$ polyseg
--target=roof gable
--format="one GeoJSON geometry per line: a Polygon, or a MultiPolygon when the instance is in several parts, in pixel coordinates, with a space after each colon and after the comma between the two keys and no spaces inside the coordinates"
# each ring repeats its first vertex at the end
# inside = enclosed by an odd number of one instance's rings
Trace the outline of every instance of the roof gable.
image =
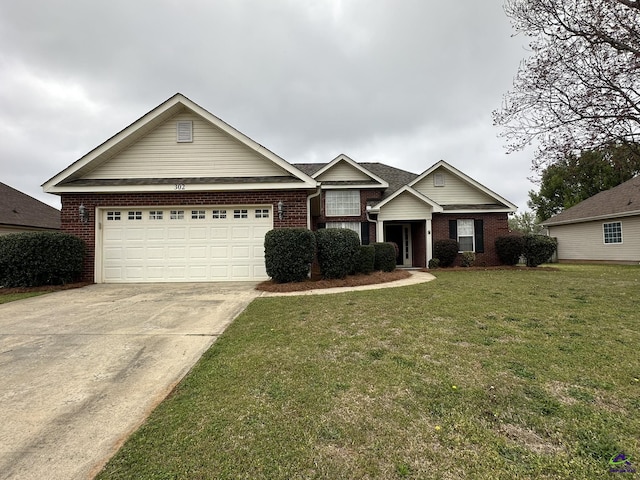
{"type": "Polygon", "coordinates": [[[640,215],[640,175],[636,177],[608,190],[601,192],[550,218],[542,223],[544,226],[548,226],[583,222],[587,221],[610,218],[625,216],[640,215]]]}
{"type": "Polygon", "coordinates": [[[444,208],[418,191],[407,185],[405,185],[383,200],[372,208],[372,212],[377,212],[386,206],[390,204],[396,199],[404,195],[404,196],[408,195],[416,199],[415,200],[432,208],[434,212],[442,212],[444,208]]]}
{"type": "Polygon", "coordinates": [[[449,211],[460,211],[481,208],[511,212],[518,210],[515,205],[444,161],[439,161],[414,179],[408,185],[435,201],[449,211]]]}
{"type": "Polygon", "coordinates": [[[30,196],[0,182],[0,225],[8,225],[49,229],[60,229],[60,211],[30,196]]]}
{"type": "Polygon", "coordinates": [[[313,178],[322,182],[323,186],[333,187],[337,188],[346,186],[366,188],[389,188],[388,182],[364,167],[362,164],[358,164],[346,155],[341,154],[312,174],[313,178]]]}
{"type": "Polygon", "coordinates": [[[108,189],[114,186],[97,180],[136,179],[128,186],[143,184],[150,186],[158,183],[157,178],[188,180],[211,178],[211,185],[215,184],[214,179],[274,177],[274,183],[290,183],[292,188],[316,188],[317,182],[275,154],[182,95],[176,94],[53,177],[43,184],[44,191],[55,193],[94,190],[99,184],[108,189]],[[178,143],[174,129],[178,120],[193,121],[193,142],[178,143]],[[149,158],[145,160],[145,148],[149,158]]]}

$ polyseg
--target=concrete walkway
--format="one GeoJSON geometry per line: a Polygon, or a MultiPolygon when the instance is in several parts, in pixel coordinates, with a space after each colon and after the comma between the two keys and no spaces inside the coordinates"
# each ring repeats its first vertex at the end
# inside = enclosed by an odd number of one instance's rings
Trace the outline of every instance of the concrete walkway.
{"type": "Polygon", "coordinates": [[[121,444],[144,420],[151,411],[175,386],[236,316],[258,295],[254,283],[199,284],[93,285],[0,305],[0,479],[90,479],[117,450],[121,444]]]}
{"type": "Polygon", "coordinates": [[[330,294],[354,291],[369,290],[407,286],[431,281],[435,279],[436,277],[429,273],[415,270],[410,270],[411,277],[382,284],[376,284],[353,287],[340,287],[324,289],[318,289],[293,292],[262,292],[262,297],[273,296],[288,296],[309,295],[330,294]]]}

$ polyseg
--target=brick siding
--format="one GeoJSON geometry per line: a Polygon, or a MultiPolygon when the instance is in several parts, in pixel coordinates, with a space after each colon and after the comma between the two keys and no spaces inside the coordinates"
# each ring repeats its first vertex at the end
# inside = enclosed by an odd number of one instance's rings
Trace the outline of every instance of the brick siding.
{"type": "Polygon", "coordinates": [[[172,192],[150,193],[96,194],[62,194],[61,230],[79,237],[86,242],[86,251],[82,281],[94,282],[95,246],[95,207],[131,207],[219,205],[268,204],[273,205],[273,214],[274,228],[291,227],[307,227],[307,191],[244,191],[242,192],[172,192]],[[84,223],[79,220],[79,207],[82,203],[89,214],[89,221],[84,223]],[[284,218],[279,220],[277,206],[280,200],[284,205],[284,218]]]}

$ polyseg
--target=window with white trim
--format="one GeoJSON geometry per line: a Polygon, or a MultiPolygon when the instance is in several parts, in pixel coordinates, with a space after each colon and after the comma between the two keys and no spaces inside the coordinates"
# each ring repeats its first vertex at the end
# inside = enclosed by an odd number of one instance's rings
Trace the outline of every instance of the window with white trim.
{"type": "Polygon", "coordinates": [[[162,220],[163,218],[163,211],[149,211],[149,220],[162,220]]]}
{"type": "Polygon", "coordinates": [[[325,227],[328,228],[342,228],[349,229],[355,231],[358,235],[360,241],[362,241],[361,236],[361,226],[360,222],[326,222],[325,227]]]}
{"type": "Polygon", "coordinates": [[[212,218],[215,219],[226,219],[227,217],[227,211],[225,210],[213,210],[212,213],[212,218]]]}
{"type": "Polygon", "coordinates": [[[191,213],[191,219],[196,220],[205,219],[206,217],[205,210],[192,210],[191,213]]]}
{"type": "Polygon", "coordinates": [[[622,243],[622,227],[621,222],[613,222],[609,223],[603,223],[603,236],[605,244],[617,244],[622,243]]]}
{"type": "Polygon", "coordinates": [[[461,252],[468,251],[474,251],[474,219],[458,219],[457,222],[457,240],[459,244],[459,248],[461,252]]]}
{"type": "Polygon", "coordinates": [[[110,221],[120,221],[121,219],[121,212],[119,211],[108,211],[107,214],[107,220],[110,221]]]}
{"type": "Polygon", "coordinates": [[[238,210],[234,210],[234,219],[244,219],[248,218],[248,210],[244,209],[236,209],[238,210]]]}
{"type": "Polygon", "coordinates": [[[327,190],[325,194],[325,216],[360,216],[361,212],[360,199],[360,190],[327,190]]]}
{"type": "Polygon", "coordinates": [[[256,209],[255,212],[255,218],[269,218],[269,209],[256,209]]]}
{"type": "Polygon", "coordinates": [[[170,219],[173,220],[180,220],[184,219],[184,211],[182,210],[171,210],[170,213],[170,219]]]}
{"type": "Polygon", "coordinates": [[[128,220],[142,220],[142,212],[140,211],[129,211],[128,214],[128,220]]]}

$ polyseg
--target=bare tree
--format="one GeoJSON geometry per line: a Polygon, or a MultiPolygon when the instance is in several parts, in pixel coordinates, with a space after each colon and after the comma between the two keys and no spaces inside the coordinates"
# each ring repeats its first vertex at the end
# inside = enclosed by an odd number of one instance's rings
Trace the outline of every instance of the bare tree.
{"type": "Polygon", "coordinates": [[[522,62],[514,80],[513,89],[506,94],[502,108],[494,113],[494,123],[502,127],[502,135],[507,139],[509,151],[520,150],[535,141],[539,147],[533,165],[535,169],[550,165],[569,154],[587,150],[596,150],[606,145],[621,144],[636,148],[640,140],[640,0],[506,0],[505,10],[516,31],[530,37],[531,56],[522,62]]]}

